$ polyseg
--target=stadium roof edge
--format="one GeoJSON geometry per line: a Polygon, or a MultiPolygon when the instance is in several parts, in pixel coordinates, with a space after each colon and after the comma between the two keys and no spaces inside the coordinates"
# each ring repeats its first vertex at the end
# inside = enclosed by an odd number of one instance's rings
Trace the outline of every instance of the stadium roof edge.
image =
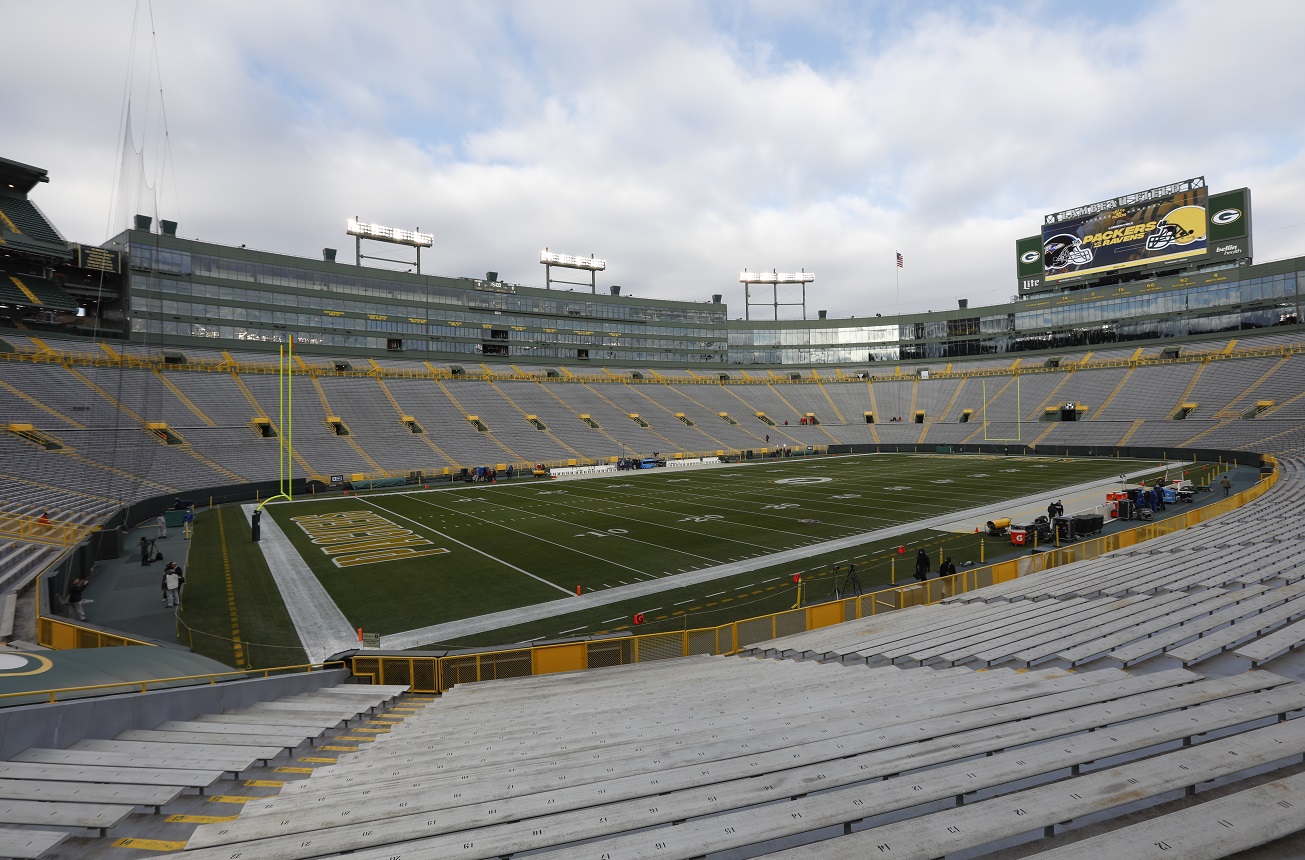
{"type": "Polygon", "coordinates": [[[0,191],[6,191],[10,189],[26,194],[39,183],[49,183],[49,173],[44,169],[6,158],[0,158],[0,191]]]}

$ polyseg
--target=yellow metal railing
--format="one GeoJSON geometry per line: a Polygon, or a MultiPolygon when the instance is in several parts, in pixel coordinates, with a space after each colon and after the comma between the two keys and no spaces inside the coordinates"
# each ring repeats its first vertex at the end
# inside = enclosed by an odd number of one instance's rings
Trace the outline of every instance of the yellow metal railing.
{"type": "Polygon", "coordinates": [[[223,681],[270,677],[274,674],[305,673],[333,668],[344,668],[345,663],[337,662],[300,665],[219,673],[192,675],[61,688],[0,694],[0,707],[5,707],[15,699],[38,699],[45,703],[53,703],[70,699],[124,692],[145,692],[178,685],[204,681],[211,685],[223,681]]]}
{"type": "Polygon", "coordinates": [[[704,654],[729,655],[759,643],[871,615],[936,603],[948,597],[1101,555],[1190,527],[1241,507],[1266,492],[1278,479],[1275,458],[1265,456],[1265,462],[1276,467],[1252,487],[1221,500],[1160,521],[1061,547],[1049,546],[1036,554],[964,570],[948,577],[894,587],[858,596],[705,628],[489,651],[442,657],[358,653],[348,661],[353,674],[379,684],[408,684],[416,692],[444,692],[457,684],[598,668],[704,654]]]}
{"type": "Polygon", "coordinates": [[[37,517],[18,515],[0,511],[0,538],[65,547],[76,545],[94,530],[91,526],[71,522],[43,520],[37,517]]]}

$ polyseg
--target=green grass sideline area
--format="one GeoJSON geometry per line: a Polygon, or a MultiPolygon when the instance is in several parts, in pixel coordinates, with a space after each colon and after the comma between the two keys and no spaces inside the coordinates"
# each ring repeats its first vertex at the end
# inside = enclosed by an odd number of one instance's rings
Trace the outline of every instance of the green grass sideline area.
{"type": "MultiPolygon", "coordinates": [[[[818,543],[1028,495],[1055,495],[1059,488],[1157,465],[1152,461],[928,455],[879,455],[768,462],[728,468],[674,469],[572,481],[523,479],[494,486],[468,485],[426,492],[378,493],[269,506],[270,513],[354,627],[384,635],[565,598],[579,586],[589,593],[818,543]]],[[[432,647],[493,645],[631,629],[631,616],[642,611],[648,621],[635,632],[712,626],[790,608],[796,596],[791,574],[804,571],[807,603],[830,598],[835,581],[831,566],[855,561],[865,590],[889,584],[896,560],[896,581],[908,580],[916,548],[924,546],[936,561],[941,550],[958,564],[980,561],[981,535],[924,531],[669,591],[446,642],[429,643],[432,647]]],[[[226,526],[239,627],[247,641],[283,647],[289,625],[274,586],[240,516],[229,509],[226,526]]],[[[223,581],[221,557],[208,512],[200,518],[201,543],[192,551],[185,622],[198,631],[229,631],[226,591],[192,613],[193,582],[208,590],[223,581]]],[[[984,553],[1009,551],[1008,542],[988,538],[984,553]]]]}

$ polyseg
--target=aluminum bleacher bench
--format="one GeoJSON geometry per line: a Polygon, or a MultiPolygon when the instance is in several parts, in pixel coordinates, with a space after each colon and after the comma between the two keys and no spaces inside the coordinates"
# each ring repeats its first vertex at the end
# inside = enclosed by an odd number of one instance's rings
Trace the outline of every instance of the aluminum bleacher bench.
{"type": "Polygon", "coordinates": [[[14,860],[34,860],[41,857],[69,836],[68,832],[10,828],[0,828],[0,856],[16,858],[14,860]]]}
{"type": "Polygon", "coordinates": [[[10,761],[0,763],[0,779],[62,781],[84,783],[143,783],[159,786],[175,786],[185,788],[196,788],[200,793],[222,778],[225,772],[219,769],[186,769],[150,766],[137,767],[123,766],[61,764],[10,761]]]}
{"type": "Polygon", "coordinates": [[[922,652],[920,656],[921,665],[934,661],[938,661],[948,665],[959,665],[974,659],[973,650],[978,647],[995,648],[1011,642],[1020,641],[1032,634],[1053,629],[1083,617],[1094,617],[1115,601],[1108,599],[1085,600],[1072,598],[1064,601],[1055,601],[1046,605],[1036,624],[997,637],[975,636],[922,652]]]}
{"type": "Polygon", "coordinates": [[[1201,803],[1133,825],[1081,840],[1073,844],[1032,855],[1040,860],[1099,860],[1103,858],[1127,857],[1131,860],[1215,860],[1255,848],[1296,832],[1305,827],[1305,775],[1298,774],[1201,803]]]}
{"type": "Polygon", "coordinates": [[[1019,618],[1036,611],[1031,604],[998,603],[927,607],[917,614],[917,623],[879,636],[863,637],[859,641],[831,649],[823,655],[827,659],[837,656],[847,660],[868,660],[873,657],[880,657],[893,663],[894,656],[908,654],[913,649],[923,647],[930,643],[955,638],[960,632],[998,629],[1006,625],[1017,623],[1019,618]]]}
{"type": "Polygon", "coordinates": [[[1208,591],[1189,594],[1178,592],[1155,595],[1135,607],[1136,611],[1124,616],[1116,616],[1115,620],[1101,624],[1083,623],[1076,629],[1065,629],[1060,635],[1038,644],[1028,643],[1011,656],[1017,662],[1029,668],[1058,657],[1068,649],[1103,640],[1120,633],[1136,639],[1141,631],[1158,622],[1169,622],[1174,612],[1201,605],[1218,596],[1222,592],[1208,591]]]}
{"type": "MultiPolygon", "coordinates": [[[[812,844],[772,853],[773,860],[877,858],[935,858],[1025,835],[1051,835],[1057,827],[1090,815],[1098,815],[1150,800],[1166,799],[1176,792],[1194,793],[1200,783],[1302,755],[1305,750],[1305,720],[1294,720],[1050,784],[812,844]]],[[[622,852],[622,858],[698,856],[671,852],[668,840],[690,838],[695,834],[664,828],[640,834],[638,839],[648,846],[645,853],[622,852]],[[667,848],[654,848],[661,841],[667,848]]],[[[601,857],[605,844],[599,841],[570,851],[575,860],[601,857]]],[[[953,786],[954,796],[961,797],[967,792],[963,781],[953,786]]],[[[877,800],[883,788],[863,799],[862,808],[877,800]]],[[[862,810],[848,806],[845,813],[853,815],[862,810]]],[[[714,826],[728,826],[721,816],[714,826]]]]}
{"type": "Polygon", "coordinates": [[[1300,647],[1305,644],[1305,621],[1298,621],[1270,634],[1236,648],[1233,653],[1250,661],[1253,667],[1258,667],[1300,647]]]}
{"type": "Polygon", "coordinates": [[[1203,636],[1241,619],[1257,615],[1267,610],[1280,605],[1297,596],[1301,587],[1297,585],[1265,591],[1236,604],[1196,618],[1181,625],[1112,651],[1107,657],[1118,661],[1126,668],[1169,650],[1199,636],[1203,636]]]}
{"type": "MultiPolygon", "coordinates": [[[[331,784],[328,792],[304,782],[300,796],[255,803],[273,814],[260,814],[261,823],[245,816],[220,830],[200,827],[190,845],[209,844],[209,839],[235,840],[295,831],[322,821],[339,821],[342,812],[367,806],[372,817],[384,817],[389,830],[400,824],[399,816],[419,827],[429,826],[423,817],[410,815],[411,806],[445,806],[530,796],[539,791],[551,792],[557,803],[541,803],[544,810],[593,805],[596,800],[620,800],[622,796],[645,796],[737,778],[748,780],[768,771],[845,760],[852,754],[876,753],[878,763],[868,771],[859,765],[868,761],[858,757],[848,768],[848,780],[861,782],[879,771],[886,774],[951,760],[1082,729],[1144,713],[1140,699],[1150,698],[1150,709],[1172,709],[1215,694],[1192,685],[1173,687],[1199,676],[1161,673],[1146,678],[1120,676],[1099,686],[1071,680],[1076,686],[1047,696],[1009,702],[972,713],[942,715],[884,728],[861,728],[857,735],[812,732],[824,739],[788,746],[734,748],[723,761],[707,762],[707,776],[699,758],[648,766],[646,753],[640,765],[607,771],[612,762],[578,763],[562,789],[555,775],[514,774],[508,785],[501,773],[454,784],[457,800],[446,792],[423,792],[423,788],[449,782],[434,776],[412,779],[379,796],[375,784],[331,784]],[[1129,698],[1100,708],[1096,702],[1136,693],[1139,705],[1130,711],[1129,698]],[[1082,708],[1077,719],[1066,719],[1061,710],[1082,708]],[[296,817],[295,809],[308,810],[308,820],[296,817]],[[574,797],[563,806],[560,796],[574,797]]],[[[1282,685],[1284,680],[1263,672],[1256,678],[1242,677],[1223,691],[1229,693],[1268,683],[1282,685]]],[[[1287,705],[1298,702],[1298,696],[1287,696],[1287,705]]],[[[1284,706],[1282,702],[1273,702],[1270,711],[1284,706]]]]}
{"type": "MultiPolygon", "coordinates": [[[[876,657],[887,660],[896,665],[911,663],[921,664],[922,657],[941,648],[945,648],[958,641],[980,641],[982,637],[999,635],[1022,626],[1032,619],[1040,618],[1045,614],[1047,607],[1028,601],[1019,601],[1012,603],[1001,603],[987,604],[993,611],[971,625],[956,626],[937,632],[931,632],[919,637],[911,637],[875,650],[862,649],[855,653],[870,662],[876,657]]],[[[1083,601],[1065,601],[1064,606],[1078,605],[1083,601]]]]}
{"type": "Polygon", "coordinates": [[[209,732],[194,732],[174,730],[128,730],[118,734],[113,740],[166,744],[185,744],[195,746],[215,745],[259,748],[280,747],[283,752],[290,752],[305,742],[306,738],[298,734],[221,734],[209,732]]]}
{"type": "Polygon", "coordinates": [[[1138,617],[1155,617],[1156,611],[1152,604],[1161,604],[1161,609],[1173,599],[1168,597],[1154,598],[1144,595],[1135,595],[1117,600],[1115,604],[1103,608],[1099,614],[1083,618],[1024,637],[997,647],[981,650],[974,653],[974,658],[986,666],[991,667],[1009,660],[1019,659],[1018,654],[1063,641],[1068,637],[1085,630],[1102,634],[1136,626],[1138,617]]]}
{"type": "Polygon", "coordinates": [[[1169,649],[1165,654],[1170,658],[1179,660],[1186,666],[1201,662],[1251,639],[1265,634],[1287,623],[1305,617],[1305,596],[1252,616],[1241,619],[1224,628],[1177,647],[1169,649]]]}
{"type": "Polygon", "coordinates": [[[104,836],[108,829],[115,826],[135,810],[134,805],[97,804],[93,803],[0,799],[0,825],[25,825],[72,828],[85,828],[99,831],[100,837],[104,836]]]}
{"type": "Polygon", "coordinates": [[[145,761],[157,760],[176,756],[198,761],[210,760],[226,763],[250,762],[248,767],[257,761],[265,765],[282,753],[281,745],[261,745],[257,746],[183,742],[172,740],[162,742],[115,739],[109,740],[85,739],[74,743],[65,749],[72,751],[125,753],[137,756],[145,761]]]}
{"type": "Polygon", "coordinates": [[[256,756],[225,759],[206,757],[175,755],[150,761],[133,752],[29,748],[11,757],[10,762],[17,763],[82,765],[127,768],[138,766],[188,770],[217,770],[221,772],[241,773],[259,760],[256,756]]]}
{"type": "Polygon", "coordinates": [[[1090,639],[1084,643],[1058,652],[1056,656],[1075,667],[1103,658],[1112,651],[1169,630],[1184,622],[1251,599],[1268,590],[1261,585],[1233,591],[1211,590],[1190,595],[1190,600],[1184,599],[1183,604],[1137,628],[1090,639]]]}
{"type": "Polygon", "coordinates": [[[0,798],[18,800],[118,804],[153,807],[155,812],[159,812],[162,806],[176,799],[183,791],[183,787],[121,783],[86,783],[0,778],[0,798]]]}
{"type": "MultiPolygon", "coordinates": [[[[169,720],[158,725],[152,730],[158,732],[190,733],[198,738],[209,734],[230,739],[238,737],[254,737],[268,735],[273,735],[306,740],[311,743],[325,733],[326,728],[319,727],[290,729],[281,725],[261,725],[253,724],[208,722],[196,720],[187,721],[169,720]]],[[[236,743],[234,740],[219,741],[219,743],[236,743]]]]}
{"type": "MultiPolygon", "coordinates": [[[[1170,729],[1154,732],[1151,724],[1134,724],[1060,739],[879,781],[830,790],[811,797],[799,795],[789,803],[720,814],[532,856],[601,860],[602,856],[683,860],[733,848],[774,844],[776,840],[840,832],[875,816],[919,808],[925,815],[767,855],[779,858],[845,858],[886,857],[935,858],[1031,831],[1039,835],[1071,818],[1108,811],[1133,800],[1146,799],[1305,752],[1305,721],[1292,721],[1020,791],[966,804],[966,798],[979,792],[1058,772],[1070,766],[1154,746],[1157,739],[1183,736],[1182,717],[1172,720],[1170,729]],[[938,803],[965,805],[939,812],[928,812],[938,803]]],[[[626,819],[622,828],[639,827],[640,821],[626,819]]]]}
{"type": "Polygon", "coordinates": [[[324,732],[340,724],[342,720],[331,718],[309,718],[285,712],[259,712],[255,714],[239,714],[233,713],[197,715],[187,722],[197,722],[220,726],[234,725],[239,726],[252,726],[264,731],[278,731],[299,730],[324,732]]]}
{"type": "MultiPolygon", "coordinates": [[[[1278,683],[1272,690],[1223,702],[1209,699],[1227,681],[1226,693],[1252,688],[1258,682],[1246,676],[1143,692],[1138,678],[1120,681],[1138,693],[1137,697],[1092,704],[1085,688],[1071,695],[1081,705],[1048,697],[1016,722],[1009,717],[1031,704],[1023,701],[991,713],[969,715],[959,726],[948,719],[928,719],[922,729],[897,725],[865,732],[870,749],[850,756],[856,740],[845,736],[815,742],[826,750],[822,756],[803,746],[745,753],[707,767],[695,763],[633,775],[625,773],[567,788],[548,786],[503,792],[506,773],[493,780],[446,783],[452,792],[427,792],[410,785],[384,798],[354,792],[342,802],[332,793],[321,804],[311,792],[295,807],[269,799],[275,813],[197,829],[184,857],[202,860],[229,857],[231,848],[205,848],[237,843],[243,860],[317,855],[322,839],[329,839],[333,851],[352,850],[457,831],[448,837],[403,845],[401,857],[484,857],[722,812],[738,807],[804,797],[811,787],[832,788],[847,786],[876,793],[895,782],[914,781],[906,776],[881,783],[876,779],[941,764],[967,772],[976,768],[1015,768],[1022,779],[1029,744],[1074,734],[1083,762],[1276,713],[1305,705],[1302,690],[1262,672],[1258,683],[1278,683]],[[1164,723],[1132,724],[1126,731],[1083,733],[1086,729],[1134,719],[1159,709],[1164,723]],[[457,809],[451,817],[409,812],[413,805],[457,809]],[[969,758],[986,753],[1000,754],[1001,758],[969,758]],[[802,751],[800,763],[793,763],[794,749],[802,751]],[[476,850],[458,849],[469,840],[476,850]],[[540,820],[547,813],[567,814],[540,820]],[[1209,700],[1208,708],[1192,707],[1209,700]]],[[[759,819],[776,816],[771,805],[742,813],[759,819]]],[[[823,807],[823,794],[802,801],[807,809],[823,807]]],[[[1058,752],[1054,768],[1068,767],[1064,752],[1058,752]]],[[[1064,740],[1051,742],[1048,753],[1063,749],[1064,740]]]]}

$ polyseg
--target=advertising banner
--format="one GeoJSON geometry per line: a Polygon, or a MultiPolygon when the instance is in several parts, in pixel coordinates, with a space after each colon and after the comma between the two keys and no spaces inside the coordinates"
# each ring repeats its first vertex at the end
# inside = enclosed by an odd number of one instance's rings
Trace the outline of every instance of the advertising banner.
{"type": "Polygon", "coordinates": [[[1042,231],[1042,259],[1045,281],[1052,282],[1204,255],[1208,249],[1207,191],[1203,176],[1046,216],[1042,231]]]}
{"type": "Polygon", "coordinates": [[[1208,203],[1209,223],[1209,256],[1213,259],[1248,259],[1252,257],[1251,230],[1251,197],[1249,187],[1233,191],[1210,195],[1208,203]]]}
{"type": "Polygon", "coordinates": [[[1024,294],[1032,291],[1036,291],[1043,285],[1043,265],[1042,238],[1039,234],[1016,241],[1016,257],[1017,275],[1020,293],[1024,294]]]}

